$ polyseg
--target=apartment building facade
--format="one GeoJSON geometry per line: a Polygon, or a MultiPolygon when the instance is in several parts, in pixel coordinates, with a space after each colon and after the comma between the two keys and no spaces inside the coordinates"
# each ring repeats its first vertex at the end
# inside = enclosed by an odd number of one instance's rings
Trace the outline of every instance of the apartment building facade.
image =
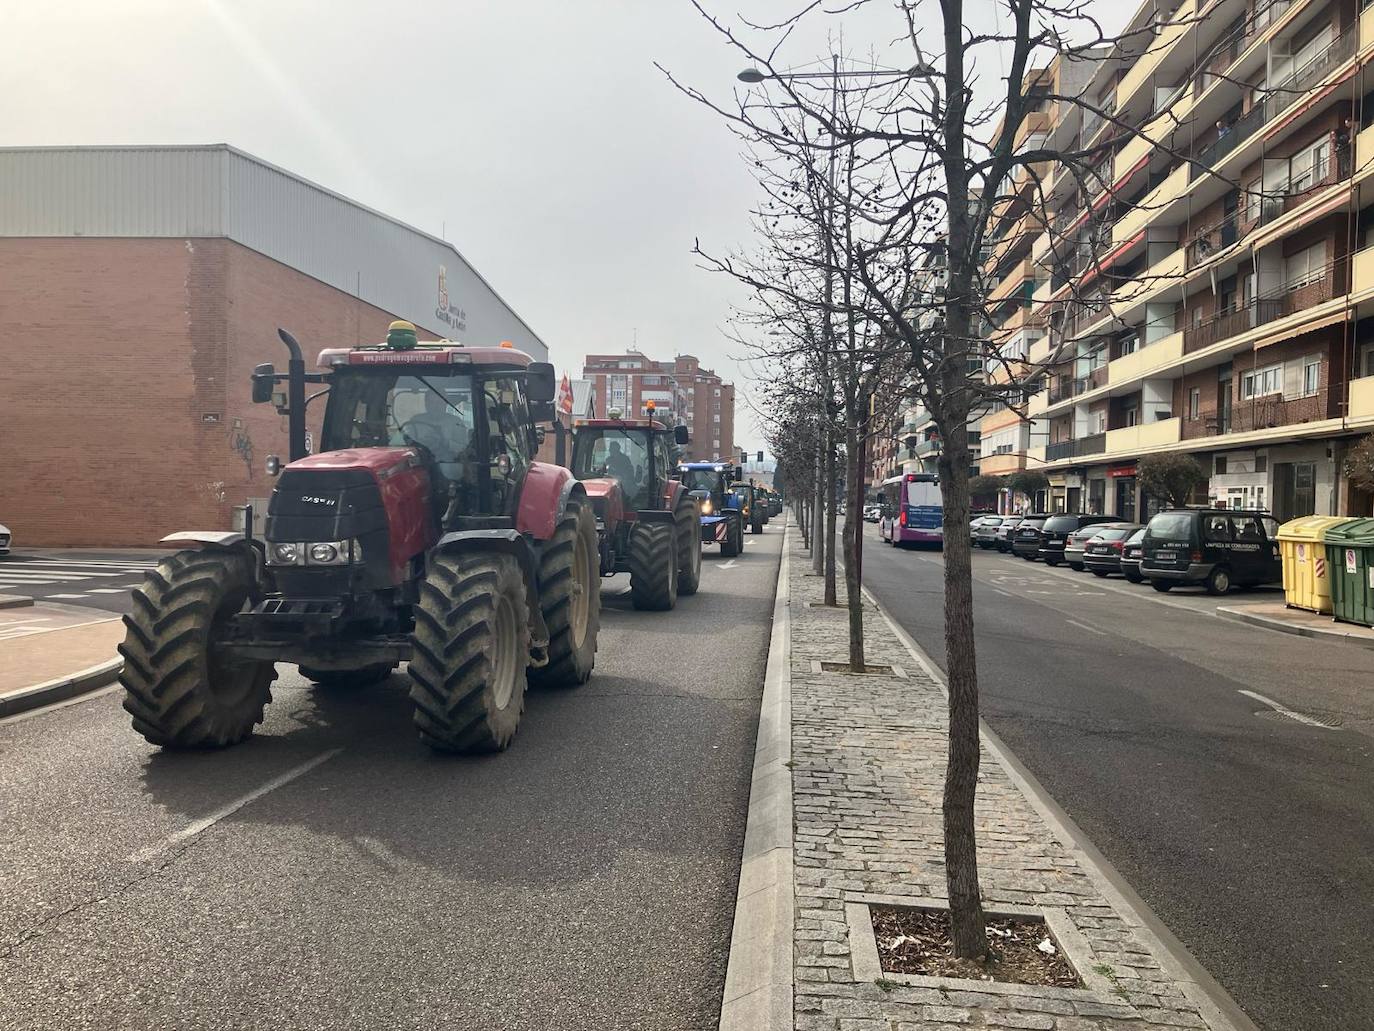
{"type": "Polygon", "coordinates": [[[735,388],[710,369],[703,368],[693,355],[679,355],[670,361],[656,361],[633,349],[621,354],[587,355],[584,360],[583,379],[592,382],[597,418],[606,418],[608,412],[614,410],[626,415],[644,415],[649,401],[654,403],[656,416],[672,425],[686,424],[692,439],[683,451],[687,461],[702,461],[735,456],[735,388]]]}
{"type": "Polygon", "coordinates": [[[1351,488],[1343,468],[1349,445],[1374,429],[1374,127],[1374,10],[1351,0],[1172,0],[1140,9],[1135,24],[1162,19],[1159,31],[1106,55],[1093,66],[1080,94],[1109,118],[1069,103],[1047,113],[1043,139],[1050,148],[1101,148],[1101,188],[1083,192],[1080,177],[1047,167],[1046,203],[1030,216],[1029,244],[1002,242],[1003,254],[993,259],[994,297],[1030,298],[1000,326],[1034,325],[1024,344],[1029,367],[1049,370],[1023,412],[983,421],[983,472],[1041,469],[1049,476],[1048,506],[1142,520],[1155,504],[1139,490],[1136,463],[1146,455],[1177,451],[1195,456],[1209,475],[1194,500],[1230,507],[1259,505],[1282,519],[1308,514],[1369,514],[1372,500],[1351,488]]]}

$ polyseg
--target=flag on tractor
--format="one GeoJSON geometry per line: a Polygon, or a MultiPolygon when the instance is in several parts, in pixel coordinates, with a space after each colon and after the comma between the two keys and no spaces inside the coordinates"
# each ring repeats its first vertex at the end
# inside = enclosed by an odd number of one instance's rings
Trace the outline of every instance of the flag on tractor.
{"type": "Polygon", "coordinates": [[[567,415],[572,415],[574,405],[572,388],[569,377],[565,372],[560,384],[557,405],[558,411],[567,415]]]}

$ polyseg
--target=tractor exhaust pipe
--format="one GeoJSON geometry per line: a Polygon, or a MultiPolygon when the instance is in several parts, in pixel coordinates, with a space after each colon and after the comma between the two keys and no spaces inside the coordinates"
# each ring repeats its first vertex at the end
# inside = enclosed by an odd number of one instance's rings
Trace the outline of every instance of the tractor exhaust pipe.
{"type": "Polygon", "coordinates": [[[289,449],[290,461],[294,462],[307,455],[306,432],[305,366],[301,348],[298,342],[288,330],[278,327],[278,335],[289,351],[287,386],[287,404],[289,449]]]}

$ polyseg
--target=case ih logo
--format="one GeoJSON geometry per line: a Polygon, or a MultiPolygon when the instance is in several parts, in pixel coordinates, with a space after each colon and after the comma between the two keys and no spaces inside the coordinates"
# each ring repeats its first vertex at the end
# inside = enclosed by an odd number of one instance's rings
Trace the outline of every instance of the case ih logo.
{"type": "Polygon", "coordinates": [[[336,499],[313,496],[304,496],[300,499],[304,502],[319,505],[332,506],[336,503],[336,499]]]}

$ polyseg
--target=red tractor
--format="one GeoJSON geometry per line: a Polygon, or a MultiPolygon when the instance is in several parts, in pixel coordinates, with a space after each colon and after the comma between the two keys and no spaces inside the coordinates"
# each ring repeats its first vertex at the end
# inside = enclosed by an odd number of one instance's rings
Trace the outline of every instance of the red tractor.
{"type": "Polygon", "coordinates": [[[701,562],[698,504],[681,483],[671,477],[681,445],[688,442],[688,427],[679,426],[672,430],[652,418],[624,419],[612,412],[612,419],[578,421],[573,428],[572,472],[583,484],[594,506],[600,540],[600,569],[603,576],[629,572],[633,605],[638,609],[669,610],[675,607],[678,596],[694,594],[699,586],[701,562]]]}
{"type": "Polygon", "coordinates": [[[162,560],[135,595],[123,646],[125,702],[135,729],[155,744],[172,748],[218,747],[244,740],[263,716],[278,662],[296,663],[305,676],[327,687],[382,682],[401,661],[408,663],[415,723],[423,740],[440,751],[491,752],[508,746],[522,716],[527,683],[574,687],[590,678],[595,660],[600,607],[595,518],[585,491],[566,468],[532,461],[539,440],[535,421],[552,415],[553,368],[511,348],[418,342],[413,325],[397,322],[381,345],[324,350],[318,359],[324,373],[305,374],[299,344],[280,330],[292,358],[284,375],[262,364],[253,373],[253,401],[273,401],[275,384],[285,380],[288,393],[274,397],[289,420],[291,457],[272,493],[263,538],[254,537],[250,512],[245,533],[181,532],[163,541],[190,546],[162,560]],[[328,383],[319,454],[306,455],[305,383],[328,383]]]}

